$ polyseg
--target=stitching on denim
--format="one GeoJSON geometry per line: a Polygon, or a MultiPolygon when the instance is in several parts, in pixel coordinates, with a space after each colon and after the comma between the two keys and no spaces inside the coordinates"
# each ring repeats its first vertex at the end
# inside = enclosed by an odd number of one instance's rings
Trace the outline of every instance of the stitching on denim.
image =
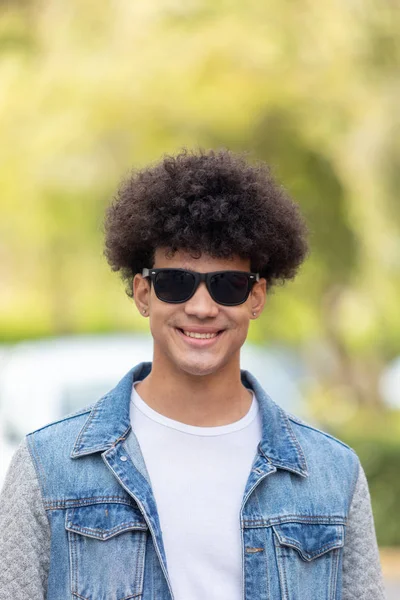
{"type": "Polygon", "coordinates": [[[110,529],[93,528],[76,525],[75,526],[72,522],[70,526],[67,523],[66,529],[70,531],[85,533],[92,533],[94,534],[99,533],[103,534],[107,532],[111,534],[107,537],[107,539],[114,536],[113,535],[124,529],[129,530],[133,527],[137,527],[141,526],[139,530],[147,529],[147,524],[143,521],[144,522],[136,521],[129,521],[120,524],[110,529]]]}
{"type": "MultiPolygon", "coordinates": [[[[95,405],[88,419],[85,423],[80,432],[76,441],[72,452],[74,454],[78,453],[79,457],[87,455],[94,453],[98,451],[109,450],[112,448],[114,448],[119,441],[124,441],[131,429],[131,425],[129,424],[126,430],[113,442],[109,442],[100,444],[94,447],[89,447],[86,451],[82,453],[81,449],[85,444],[85,436],[86,432],[90,432],[95,414],[97,410],[97,405],[95,405]]],[[[100,400],[105,400],[105,397],[100,400]]]]}
{"type": "MultiPolygon", "coordinates": [[[[338,571],[338,565],[340,554],[340,547],[332,550],[331,568],[329,582],[329,593],[328,600],[335,600],[336,596],[336,592],[338,571]]],[[[283,590],[284,600],[288,600],[288,590],[285,566],[285,557],[281,546],[275,544],[276,556],[279,574],[283,590]]],[[[314,559],[317,558],[318,554],[314,559]]]]}
{"type": "Polygon", "coordinates": [[[55,420],[29,433],[28,435],[32,435],[42,431],[52,426],[70,419],[70,418],[74,418],[83,414],[87,413],[91,411],[91,407],[85,407],[79,411],[78,412],[67,415],[57,420],[55,420]]]}
{"type": "Polygon", "coordinates": [[[284,425],[290,438],[291,439],[300,460],[301,465],[305,472],[308,473],[307,465],[303,451],[296,437],[290,424],[290,420],[283,410],[280,408],[281,415],[283,419],[284,425]]]}
{"type": "Polygon", "coordinates": [[[329,596],[328,600],[335,600],[336,595],[337,581],[338,571],[339,555],[340,549],[335,549],[337,550],[333,550],[332,563],[332,567],[330,575],[329,596]]]}
{"type": "Polygon", "coordinates": [[[289,600],[288,593],[288,588],[285,569],[284,566],[284,558],[282,555],[280,547],[275,545],[276,560],[277,562],[279,577],[282,590],[283,593],[282,600],[289,600]]]}
{"type": "MultiPolygon", "coordinates": [[[[69,532],[69,537],[71,557],[71,582],[72,590],[71,588],[72,595],[83,600],[91,600],[83,596],[78,592],[78,566],[76,545],[77,543],[77,534],[69,532]]],[[[120,600],[128,600],[132,598],[140,597],[142,595],[142,591],[136,592],[137,587],[135,583],[135,592],[132,594],[119,599],[120,600]]],[[[144,568],[144,562],[143,565],[144,568]]]]}
{"type": "Polygon", "coordinates": [[[298,541],[293,538],[280,535],[279,529],[277,529],[273,526],[272,528],[281,546],[291,547],[295,549],[303,556],[308,560],[312,560],[324,554],[327,550],[331,550],[343,547],[343,540],[341,537],[337,537],[324,545],[314,552],[308,552],[303,550],[302,545],[298,541]],[[338,542],[341,545],[337,546],[338,542]],[[333,541],[335,545],[332,544],[333,541]]]}
{"type": "Polygon", "coordinates": [[[37,449],[34,436],[27,436],[26,439],[27,444],[31,457],[32,457],[34,466],[38,476],[38,479],[42,493],[42,496],[45,497],[46,495],[46,479],[45,470],[41,462],[39,454],[37,451],[37,449]]]}
{"type": "Polygon", "coordinates": [[[253,495],[257,503],[259,512],[261,513],[262,511],[260,503],[260,501],[258,493],[260,489],[258,485],[254,490],[253,495]]]}
{"type": "Polygon", "coordinates": [[[57,420],[52,421],[41,427],[32,431],[29,435],[35,434],[55,425],[59,423],[63,423],[63,422],[72,418],[74,418],[83,414],[88,413],[92,410],[91,406],[89,407],[85,407],[79,411],[75,413],[69,414],[57,420]]]}
{"type": "MultiPolygon", "coordinates": [[[[276,405],[281,419],[281,423],[284,430],[288,437],[292,447],[296,454],[296,456],[299,461],[302,472],[291,463],[281,459],[274,458],[272,462],[273,465],[278,466],[304,476],[308,476],[308,469],[304,454],[301,446],[295,435],[290,423],[289,417],[280,406],[276,405]]],[[[261,454],[270,462],[269,456],[265,455],[260,445],[261,454]]]]}
{"type": "MultiPolygon", "coordinates": [[[[269,571],[270,567],[268,558],[266,561],[264,558],[265,562],[264,563],[266,571],[266,595],[267,599],[271,599],[270,584],[270,573],[269,571]]],[[[270,543],[267,537],[267,532],[265,531],[264,530],[263,535],[266,549],[269,547],[270,543]]]]}
{"type": "Polygon", "coordinates": [[[142,532],[138,541],[138,559],[136,563],[136,568],[134,580],[135,589],[138,594],[141,594],[143,591],[143,582],[145,562],[145,549],[147,538],[147,532],[142,532]]]}
{"type": "MultiPolygon", "coordinates": [[[[135,593],[135,594],[127,596],[123,598],[117,599],[120,600],[128,600],[134,598],[139,597],[143,594],[139,593],[135,593]]],[[[91,600],[89,599],[84,597],[77,593],[73,593],[73,595],[81,599],[82,600],[91,600]]]]}
{"type": "Polygon", "coordinates": [[[346,525],[347,521],[346,517],[331,515],[319,515],[314,517],[310,516],[304,516],[293,514],[267,519],[256,519],[246,518],[242,520],[242,525],[249,528],[253,527],[262,526],[267,527],[289,522],[296,522],[308,524],[335,525],[346,525]]]}
{"type": "Polygon", "coordinates": [[[116,439],[113,443],[111,447],[115,447],[119,441],[120,442],[125,441],[125,440],[131,429],[131,424],[129,424],[127,428],[123,434],[116,439]]]}
{"type": "MultiPolygon", "coordinates": [[[[247,582],[246,577],[246,561],[244,549],[245,547],[245,534],[244,529],[242,526],[241,529],[240,534],[241,538],[241,542],[240,546],[241,552],[241,580],[242,585],[241,596],[243,598],[245,598],[246,594],[246,586],[247,582]]],[[[240,515],[242,513],[241,509],[240,511],[240,515]]]]}
{"type": "Polygon", "coordinates": [[[43,480],[40,472],[41,468],[44,471],[43,467],[37,454],[34,450],[34,442],[33,437],[31,441],[27,435],[25,439],[25,444],[28,449],[29,456],[35,471],[36,478],[39,486],[40,495],[42,504],[45,511],[47,520],[51,529],[51,524],[49,516],[47,512],[44,499],[45,493],[45,484],[44,482],[45,476],[43,472],[43,480]]]}
{"type": "MultiPolygon", "coordinates": [[[[342,547],[342,543],[340,546],[335,545],[334,547],[331,543],[326,544],[314,552],[305,552],[302,547],[297,541],[290,538],[286,538],[282,542],[277,533],[280,545],[282,546],[291,547],[297,550],[300,554],[308,559],[312,560],[318,557],[323,555],[328,549],[337,549],[338,547],[342,547]]],[[[337,544],[336,540],[334,544],[337,544]]]]}
{"type": "Polygon", "coordinates": [[[72,593],[78,594],[78,565],[77,560],[76,535],[72,533],[69,533],[70,548],[71,558],[71,575],[72,593]]]}
{"type": "Polygon", "coordinates": [[[138,538],[137,547],[137,559],[133,575],[134,588],[135,592],[137,590],[138,582],[139,571],[141,563],[141,555],[142,539],[142,535],[139,534],[138,538]]]}
{"type": "Polygon", "coordinates": [[[274,459],[272,463],[275,467],[278,467],[282,469],[290,471],[298,475],[304,476],[302,472],[290,463],[276,459],[274,459]]]}
{"type": "Polygon", "coordinates": [[[73,452],[73,453],[78,452],[82,444],[83,437],[84,435],[84,431],[88,429],[90,425],[98,411],[98,406],[99,402],[100,402],[106,398],[106,396],[100,400],[96,403],[92,409],[88,418],[83,425],[78,436],[74,445],[73,452]]]}
{"type": "MultiPolygon", "coordinates": [[[[127,596],[126,596],[123,598],[117,599],[120,600],[128,600],[134,598],[140,597],[143,594],[141,593],[135,593],[135,594],[127,596]]],[[[82,596],[78,593],[73,593],[73,595],[81,599],[82,600],[91,600],[87,598],[82,596]]]]}
{"type": "Polygon", "coordinates": [[[325,436],[336,442],[342,446],[352,451],[354,453],[353,454],[357,455],[355,450],[351,447],[339,439],[330,434],[311,425],[310,424],[292,417],[292,415],[288,414],[288,418],[303,427],[312,430],[325,436]]]}
{"type": "Polygon", "coordinates": [[[109,450],[112,446],[112,442],[108,442],[97,446],[88,448],[85,452],[80,452],[82,451],[78,450],[79,454],[77,456],[75,453],[75,446],[73,452],[74,452],[74,456],[70,457],[74,459],[79,458],[93,454],[97,452],[101,452],[107,450],[109,450]]]}
{"type": "Polygon", "coordinates": [[[361,468],[361,463],[359,459],[358,459],[356,464],[356,468],[353,477],[350,499],[347,509],[348,515],[350,512],[350,510],[353,499],[357,485],[360,474],[361,468]]]}
{"type": "Polygon", "coordinates": [[[87,497],[76,499],[64,499],[49,501],[45,501],[44,504],[46,510],[54,510],[68,508],[76,508],[110,502],[117,504],[122,504],[133,508],[137,508],[137,505],[129,500],[120,496],[95,496],[93,497],[87,497]]]}
{"type": "Polygon", "coordinates": [[[327,520],[330,522],[332,520],[338,520],[342,521],[346,519],[340,516],[330,515],[305,516],[303,516],[296,514],[288,514],[283,516],[269,519],[245,519],[246,521],[253,522],[271,522],[290,519],[293,520],[293,518],[299,519],[301,522],[306,521],[318,521],[321,519],[327,520]]]}
{"type": "Polygon", "coordinates": [[[87,413],[91,412],[95,404],[95,402],[92,403],[74,412],[68,414],[59,421],[56,421],[56,423],[59,422],[87,413]]]}
{"type": "MultiPolygon", "coordinates": [[[[325,545],[318,548],[318,551],[322,551],[327,548],[329,547],[333,547],[340,543],[341,545],[337,547],[342,547],[342,540],[338,537],[333,540],[330,541],[332,542],[327,542],[325,545]]],[[[284,536],[283,540],[282,545],[285,545],[285,542],[291,542],[294,546],[298,546],[302,550],[302,546],[296,539],[284,536]]],[[[313,553],[309,552],[307,553],[311,556],[313,553]]]]}

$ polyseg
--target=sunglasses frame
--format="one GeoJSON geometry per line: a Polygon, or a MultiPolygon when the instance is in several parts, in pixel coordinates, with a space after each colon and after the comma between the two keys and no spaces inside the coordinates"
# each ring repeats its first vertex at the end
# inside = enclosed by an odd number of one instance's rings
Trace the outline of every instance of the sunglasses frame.
{"type": "Polygon", "coordinates": [[[223,270],[205,273],[198,272],[180,268],[172,268],[167,268],[152,269],[144,268],[143,267],[142,274],[145,278],[149,278],[153,283],[154,290],[157,297],[162,301],[167,303],[176,304],[187,302],[196,292],[200,283],[204,281],[206,284],[207,289],[212,299],[217,303],[224,306],[237,306],[244,303],[247,299],[251,291],[253,286],[260,278],[259,273],[254,273],[245,271],[231,270],[223,270]],[[163,299],[158,296],[154,282],[156,276],[159,272],[163,272],[166,271],[180,271],[192,274],[195,279],[193,290],[189,296],[183,300],[173,301],[168,301],[163,299]],[[245,298],[240,303],[227,304],[219,302],[215,299],[210,289],[211,279],[213,276],[222,273],[232,273],[246,275],[250,284],[245,298]]]}

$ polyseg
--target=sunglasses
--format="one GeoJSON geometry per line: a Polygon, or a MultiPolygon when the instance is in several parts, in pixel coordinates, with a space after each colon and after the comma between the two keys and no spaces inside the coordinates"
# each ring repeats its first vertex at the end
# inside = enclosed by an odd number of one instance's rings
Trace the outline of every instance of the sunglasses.
{"type": "Polygon", "coordinates": [[[244,271],[219,271],[203,273],[182,269],[165,268],[151,269],[143,268],[142,276],[150,278],[153,284],[155,293],[160,300],[170,303],[183,303],[190,299],[195,293],[200,283],[204,280],[209,293],[216,303],[227,306],[234,306],[242,304],[246,301],[253,286],[259,279],[259,273],[252,273],[244,271]]]}

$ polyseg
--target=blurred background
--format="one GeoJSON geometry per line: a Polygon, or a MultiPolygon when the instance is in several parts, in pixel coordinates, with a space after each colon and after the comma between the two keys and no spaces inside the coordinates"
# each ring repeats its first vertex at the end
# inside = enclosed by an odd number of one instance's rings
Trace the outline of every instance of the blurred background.
{"type": "Polygon", "coordinates": [[[142,320],[117,275],[111,272],[103,255],[102,217],[123,175],[184,146],[248,151],[249,160],[264,159],[300,205],[311,229],[311,255],[295,280],[270,294],[263,316],[251,325],[249,339],[243,350],[243,367],[253,371],[276,402],[350,444],[357,452],[368,477],[377,533],[389,589],[399,572],[400,527],[400,148],[399,125],[400,5],[395,1],[325,0],[271,1],[179,0],[104,0],[100,4],[87,0],[1,0],[0,5],[0,414],[1,478],[22,435],[91,402],[112,387],[132,365],[152,357],[147,318],[142,320]]]}

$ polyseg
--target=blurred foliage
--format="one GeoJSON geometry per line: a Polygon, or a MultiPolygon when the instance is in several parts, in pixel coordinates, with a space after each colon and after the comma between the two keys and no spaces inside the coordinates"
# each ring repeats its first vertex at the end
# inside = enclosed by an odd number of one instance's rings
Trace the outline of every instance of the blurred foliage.
{"type": "Polygon", "coordinates": [[[258,342],[277,341],[297,347],[319,380],[308,392],[310,409],[323,427],[353,447],[359,455],[369,481],[379,543],[400,545],[399,503],[400,415],[382,408],[377,385],[385,363],[400,353],[400,221],[399,50],[400,10],[397,2],[290,1],[232,0],[106,0],[95,5],[91,0],[4,0],[0,2],[0,191],[0,341],[69,333],[147,329],[147,321],[141,318],[102,256],[102,222],[104,211],[124,173],[183,147],[225,147],[249,153],[249,160],[265,159],[301,206],[311,230],[311,254],[296,280],[283,290],[271,290],[263,317],[251,323],[250,338],[258,342]]]}
{"type": "Polygon", "coordinates": [[[17,0],[0,3],[0,125],[2,133],[0,152],[0,338],[4,340],[77,332],[147,328],[102,256],[102,222],[104,210],[124,173],[183,147],[226,147],[249,151],[249,159],[265,159],[302,207],[311,229],[311,255],[295,282],[270,293],[263,317],[251,325],[250,338],[260,342],[277,340],[298,347],[334,395],[350,387],[359,404],[380,404],[377,384],[383,365],[400,352],[400,211],[398,197],[399,167],[399,47],[399,9],[397,3],[300,0],[295,5],[289,1],[163,0],[108,0],[96,5],[88,0],[17,0]],[[321,366],[321,348],[327,362],[321,366]]]}
{"type": "Polygon", "coordinates": [[[398,517],[400,509],[400,480],[399,475],[400,453],[400,445],[395,443],[389,438],[376,443],[366,439],[349,439],[348,443],[356,450],[365,471],[368,481],[370,492],[378,544],[382,546],[400,546],[400,521],[398,517]]]}
{"type": "Polygon", "coordinates": [[[356,411],[339,429],[330,427],[331,433],[346,443],[355,450],[359,457],[367,477],[369,487],[378,543],[382,546],[400,546],[400,521],[398,517],[400,510],[400,479],[399,475],[400,455],[400,411],[391,411],[383,412],[364,408],[356,411]]]}

